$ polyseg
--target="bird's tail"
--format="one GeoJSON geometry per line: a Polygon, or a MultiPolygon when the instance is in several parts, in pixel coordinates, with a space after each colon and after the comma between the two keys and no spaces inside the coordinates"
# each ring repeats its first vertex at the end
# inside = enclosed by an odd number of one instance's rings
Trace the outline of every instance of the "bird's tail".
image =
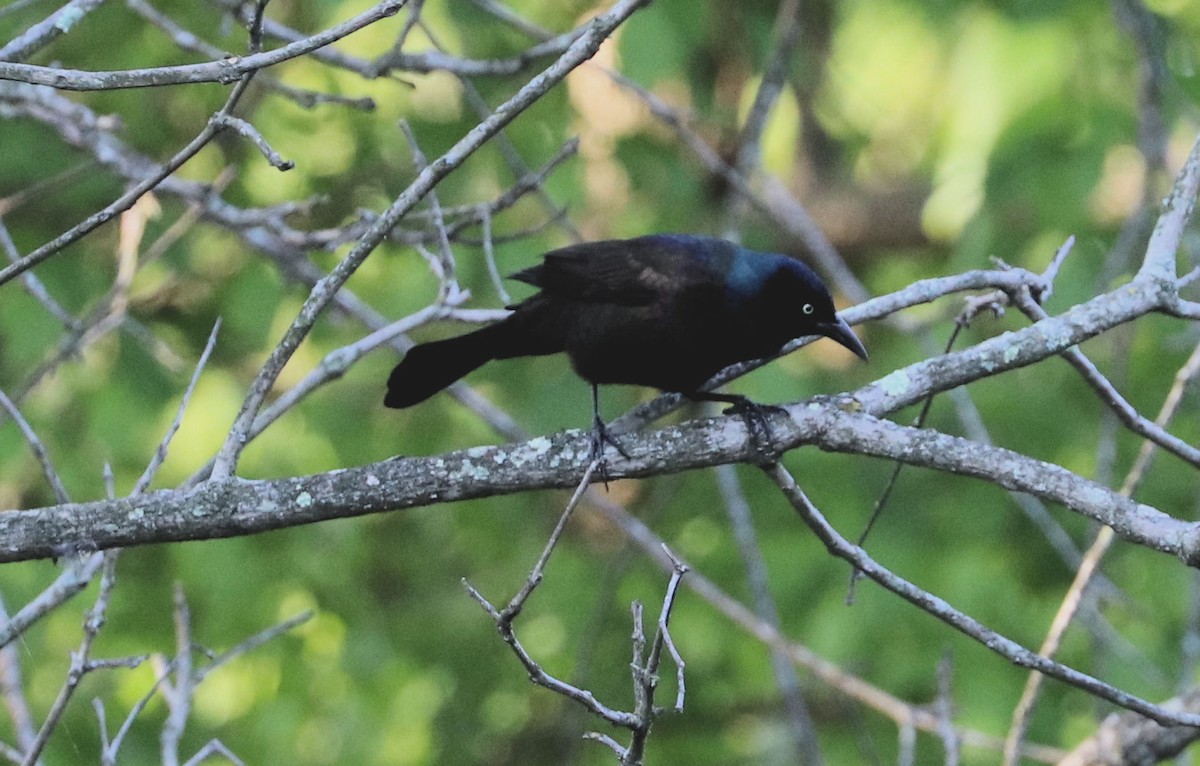
{"type": "Polygon", "coordinates": [[[417,404],[443,389],[496,356],[496,336],[501,323],[456,337],[415,346],[393,370],[389,377],[384,404],[391,408],[403,408],[417,404]]]}

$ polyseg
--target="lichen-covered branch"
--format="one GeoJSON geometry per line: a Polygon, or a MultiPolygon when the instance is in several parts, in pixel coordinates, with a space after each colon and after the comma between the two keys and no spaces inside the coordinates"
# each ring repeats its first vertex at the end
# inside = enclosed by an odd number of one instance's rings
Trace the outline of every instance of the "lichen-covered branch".
{"type": "MultiPolygon", "coordinates": [[[[234,479],[208,482],[188,491],[174,490],[115,500],[70,504],[0,514],[0,562],[57,556],[69,551],[236,536],[332,519],[517,492],[574,486],[588,463],[589,439],[585,432],[568,431],[516,444],[473,448],[432,457],[394,458],[365,466],[279,480],[249,481],[234,479]]],[[[1200,564],[1200,526],[1174,518],[1057,466],[1008,450],[925,429],[908,428],[869,415],[854,397],[812,399],[787,408],[790,418],[777,413],[769,422],[778,448],[790,449],[804,445],[835,451],[871,455],[983,479],[1054,502],[1115,529],[1122,538],[1200,564]]],[[[631,459],[608,461],[610,478],[648,477],[734,462],[756,463],[762,457],[739,416],[696,420],[622,440],[631,459]]]]}

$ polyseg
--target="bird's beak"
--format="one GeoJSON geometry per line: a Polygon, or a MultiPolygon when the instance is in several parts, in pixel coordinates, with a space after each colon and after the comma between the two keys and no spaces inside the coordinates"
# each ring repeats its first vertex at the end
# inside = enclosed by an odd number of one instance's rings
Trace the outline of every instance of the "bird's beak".
{"type": "Polygon", "coordinates": [[[835,341],[852,352],[863,360],[868,360],[868,354],[865,347],[843,318],[838,316],[836,321],[818,324],[818,329],[820,334],[835,341]]]}

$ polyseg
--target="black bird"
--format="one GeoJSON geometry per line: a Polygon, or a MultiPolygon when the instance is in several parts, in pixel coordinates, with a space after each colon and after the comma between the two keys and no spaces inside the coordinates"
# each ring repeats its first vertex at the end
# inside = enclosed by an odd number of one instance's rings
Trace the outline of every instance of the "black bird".
{"type": "Polygon", "coordinates": [[[489,360],[566,352],[575,371],[592,386],[594,423],[593,450],[599,457],[606,441],[625,453],[607,431],[598,413],[598,384],[628,384],[650,386],[700,401],[722,401],[764,423],[759,407],[743,396],[700,391],[701,386],[720,370],[735,363],[769,357],[794,338],[810,335],[827,336],[865,360],[868,353],[848,324],[836,314],[830,293],[816,273],[801,262],[783,255],[751,251],[722,239],[674,234],[577,244],[547,253],[542,264],[518,272],[511,277],[540,288],[540,292],[512,307],[513,313],[503,320],[467,334],[414,347],[391,372],[384,404],[399,409],[421,402],[489,360]]]}

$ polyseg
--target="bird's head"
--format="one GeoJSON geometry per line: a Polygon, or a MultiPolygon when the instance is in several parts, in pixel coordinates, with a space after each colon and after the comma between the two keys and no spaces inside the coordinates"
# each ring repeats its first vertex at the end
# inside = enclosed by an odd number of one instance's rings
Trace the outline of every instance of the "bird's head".
{"type": "Polygon", "coordinates": [[[787,329],[791,337],[817,335],[830,338],[864,360],[869,358],[864,345],[843,318],[836,313],[832,297],[824,283],[812,269],[797,260],[777,255],[776,260],[765,279],[759,303],[771,314],[770,320],[787,329]]]}

